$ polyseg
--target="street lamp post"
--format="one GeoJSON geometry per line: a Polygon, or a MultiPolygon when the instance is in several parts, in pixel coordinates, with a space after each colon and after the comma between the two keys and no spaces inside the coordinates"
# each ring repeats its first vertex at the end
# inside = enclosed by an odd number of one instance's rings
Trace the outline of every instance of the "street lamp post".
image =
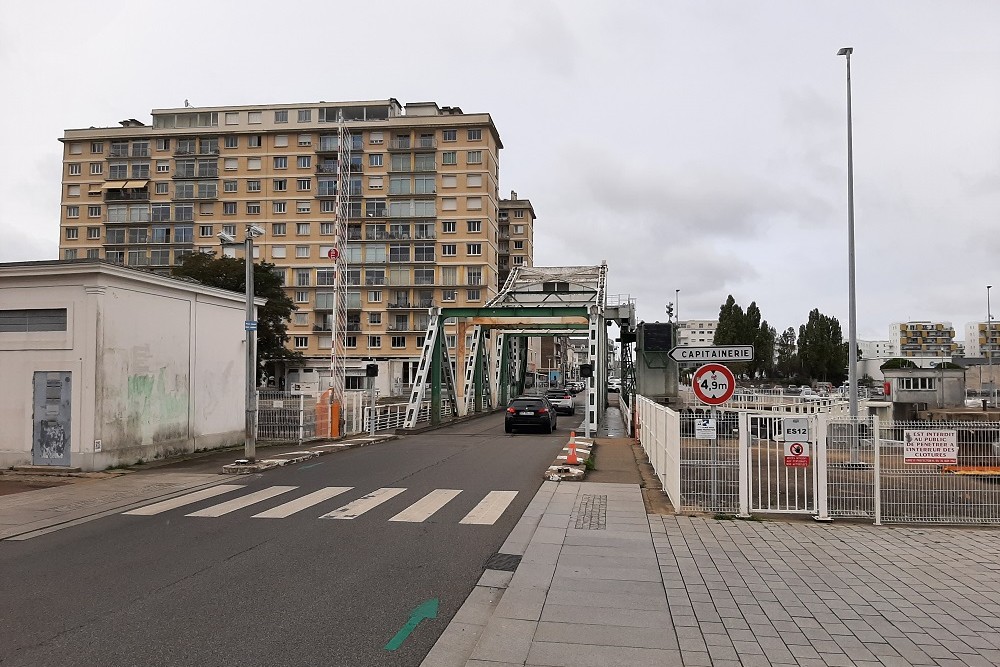
{"type": "MultiPolygon", "coordinates": [[[[244,244],[245,260],[245,332],[246,336],[245,383],[245,444],[244,458],[250,462],[255,462],[256,430],[256,336],[257,322],[254,318],[254,280],[253,239],[264,234],[264,230],[256,225],[247,225],[244,244]]],[[[232,235],[222,232],[218,236],[224,245],[238,245],[232,235]]]]}
{"type": "Polygon", "coordinates": [[[990,291],[993,285],[987,285],[987,296],[988,318],[988,322],[986,340],[990,382],[992,405],[996,407],[996,385],[993,374],[992,367],[992,351],[991,347],[992,327],[992,322],[990,300],[990,291]]]}
{"type": "Polygon", "coordinates": [[[850,60],[853,51],[853,47],[844,47],[837,52],[837,56],[846,56],[847,72],[847,117],[848,159],[848,240],[849,262],[849,356],[848,363],[850,400],[849,404],[850,416],[855,419],[858,415],[857,354],[856,319],[856,299],[854,207],[853,176],[853,149],[850,60]]]}

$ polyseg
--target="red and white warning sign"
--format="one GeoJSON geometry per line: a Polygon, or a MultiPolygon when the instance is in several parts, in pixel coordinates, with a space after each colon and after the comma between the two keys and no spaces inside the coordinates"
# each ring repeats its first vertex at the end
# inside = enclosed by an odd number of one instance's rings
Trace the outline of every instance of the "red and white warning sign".
{"type": "Polygon", "coordinates": [[[950,464],[954,465],[958,463],[957,431],[949,429],[936,429],[932,430],[904,430],[904,464],[950,464]]]}
{"type": "Polygon", "coordinates": [[[784,444],[784,452],[785,456],[784,461],[785,466],[792,467],[808,467],[810,461],[809,450],[809,443],[801,441],[786,441],[784,444]]]}

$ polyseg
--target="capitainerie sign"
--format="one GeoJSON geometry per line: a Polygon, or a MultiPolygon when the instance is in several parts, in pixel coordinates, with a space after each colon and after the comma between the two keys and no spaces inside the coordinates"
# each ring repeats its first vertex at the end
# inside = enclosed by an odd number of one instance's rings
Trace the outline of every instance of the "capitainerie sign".
{"type": "Polygon", "coordinates": [[[673,347],[668,354],[674,361],[681,362],[728,361],[752,361],[754,357],[754,347],[750,345],[739,345],[735,346],[673,347]]]}

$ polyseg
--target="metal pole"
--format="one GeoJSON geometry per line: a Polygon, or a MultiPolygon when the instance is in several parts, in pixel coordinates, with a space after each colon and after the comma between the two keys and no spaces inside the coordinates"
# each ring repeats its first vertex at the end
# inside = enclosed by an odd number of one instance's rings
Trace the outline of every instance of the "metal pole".
{"type": "Polygon", "coordinates": [[[675,319],[679,325],[680,320],[679,315],[679,294],[680,290],[675,288],[675,300],[674,304],[675,308],[675,319]]]}
{"type": "Polygon", "coordinates": [[[852,119],[851,78],[851,68],[850,63],[852,48],[841,49],[840,54],[845,55],[847,64],[847,118],[848,140],[848,235],[849,257],[849,357],[848,362],[850,397],[849,408],[851,417],[856,418],[858,414],[856,307],[855,241],[854,203],[853,180],[853,142],[852,119]]]}
{"type": "Polygon", "coordinates": [[[369,421],[369,435],[373,437],[375,433],[376,407],[375,386],[375,377],[368,377],[369,387],[370,402],[369,421]]]}
{"type": "Polygon", "coordinates": [[[992,351],[991,347],[992,327],[992,322],[990,300],[990,292],[992,285],[987,285],[988,322],[986,341],[988,362],[989,366],[989,374],[991,391],[990,392],[993,406],[996,406],[996,389],[994,377],[992,369],[992,351]]]}
{"type": "Polygon", "coordinates": [[[255,460],[255,428],[256,406],[255,393],[256,371],[255,348],[256,323],[254,313],[253,238],[248,229],[245,240],[245,269],[246,343],[245,446],[245,452],[244,457],[251,462],[255,460]]]}

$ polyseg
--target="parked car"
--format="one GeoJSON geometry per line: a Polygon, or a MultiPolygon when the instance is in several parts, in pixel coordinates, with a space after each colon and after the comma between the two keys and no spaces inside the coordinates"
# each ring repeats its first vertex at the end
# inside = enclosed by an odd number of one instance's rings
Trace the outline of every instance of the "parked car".
{"type": "Polygon", "coordinates": [[[505,415],[504,425],[506,433],[512,433],[519,428],[539,428],[548,433],[552,433],[557,427],[557,416],[554,408],[546,397],[533,397],[523,396],[513,399],[508,405],[505,415]]]}
{"type": "Polygon", "coordinates": [[[620,392],[621,386],[621,382],[619,378],[613,378],[608,381],[608,391],[613,393],[620,392]]]}
{"type": "Polygon", "coordinates": [[[553,406],[557,413],[571,415],[575,413],[575,402],[573,394],[567,389],[560,389],[551,389],[546,393],[546,397],[553,406]]]}

